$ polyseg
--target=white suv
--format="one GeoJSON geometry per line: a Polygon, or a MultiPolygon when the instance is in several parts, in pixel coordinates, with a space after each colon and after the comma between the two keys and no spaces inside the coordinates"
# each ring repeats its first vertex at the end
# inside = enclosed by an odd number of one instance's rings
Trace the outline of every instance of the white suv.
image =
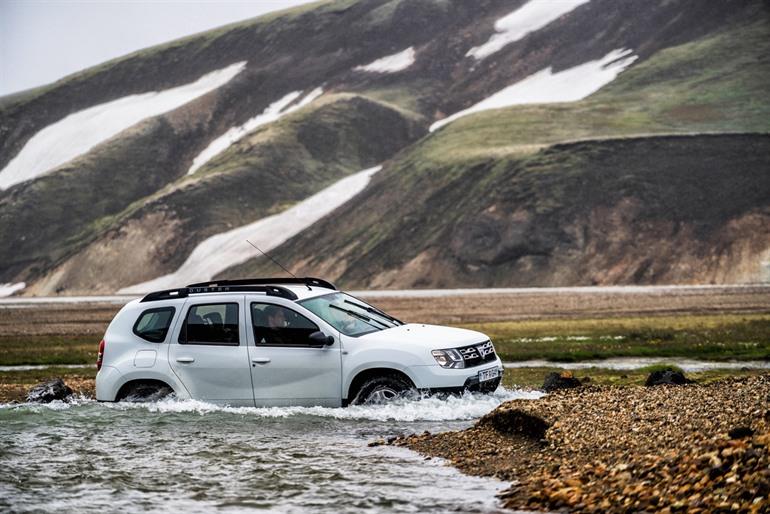
{"type": "Polygon", "coordinates": [[[124,306],[111,322],[99,347],[96,395],[99,401],[157,398],[172,393],[179,397],[235,406],[272,406],[281,405],[330,406],[387,401],[412,390],[455,393],[465,390],[494,391],[500,383],[503,367],[488,337],[477,331],[421,324],[407,324],[346,293],[339,292],[331,283],[315,278],[230,280],[196,284],[178,289],[151,293],[124,306]]]}

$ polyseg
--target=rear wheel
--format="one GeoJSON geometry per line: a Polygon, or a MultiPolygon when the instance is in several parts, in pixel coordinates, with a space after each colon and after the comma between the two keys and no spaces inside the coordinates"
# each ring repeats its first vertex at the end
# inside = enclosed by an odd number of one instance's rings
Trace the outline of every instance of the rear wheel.
{"type": "Polygon", "coordinates": [[[355,405],[374,404],[384,404],[405,396],[408,394],[416,391],[413,385],[405,379],[395,375],[387,375],[373,378],[366,380],[361,386],[358,392],[351,403],[355,405]]]}
{"type": "Polygon", "coordinates": [[[165,398],[173,394],[173,390],[167,385],[160,382],[138,382],[125,385],[117,396],[117,401],[142,402],[154,402],[165,398]]]}

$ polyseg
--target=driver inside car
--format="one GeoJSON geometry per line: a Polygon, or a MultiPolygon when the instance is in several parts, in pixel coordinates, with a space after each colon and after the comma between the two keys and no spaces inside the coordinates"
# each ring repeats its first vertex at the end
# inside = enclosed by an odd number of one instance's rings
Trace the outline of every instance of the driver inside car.
{"type": "Polygon", "coordinates": [[[272,345],[283,345],[292,344],[288,337],[288,323],[286,319],[285,313],[283,308],[276,306],[268,306],[265,309],[267,323],[260,343],[272,345]]]}

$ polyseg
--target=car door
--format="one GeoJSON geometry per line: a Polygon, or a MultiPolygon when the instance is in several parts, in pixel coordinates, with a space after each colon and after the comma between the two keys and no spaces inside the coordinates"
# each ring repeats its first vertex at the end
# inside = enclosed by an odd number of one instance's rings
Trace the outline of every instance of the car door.
{"type": "Polygon", "coordinates": [[[217,295],[203,298],[189,298],[184,306],[184,312],[169,349],[169,360],[171,367],[194,399],[220,404],[254,406],[246,332],[244,322],[244,295],[217,295]]]}
{"type": "Polygon", "coordinates": [[[318,318],[288,301],[247,296],[246,306],[249,330],[249,350],[255,402],[259,406],[291,405],[312,406],[341,406],[341,357],[339,333],[318,318]],[[310,346],[309,334],[320,330],[334,339],[333,344],[319,348],[310,346]]]}

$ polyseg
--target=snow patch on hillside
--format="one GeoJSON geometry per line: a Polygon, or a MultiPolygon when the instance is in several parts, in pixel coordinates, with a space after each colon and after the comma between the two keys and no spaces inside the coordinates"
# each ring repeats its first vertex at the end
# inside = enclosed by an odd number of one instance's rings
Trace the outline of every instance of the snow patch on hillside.
{"type": "Polygon", "coordinates": [[[359,71],[381,73],[392,73],[404,70],[411,66],[415,61],[415,52],[414,47],[409,47],[402,51],[376,60],[368,64],[355,67],[354,70],[359,71]]]}
{"type": "Polygon", "coordinates": [[[23,282],[18,283],[8,283],[0,284],[0,297],[7,297],[19,291],[24,289],[27,285],[23,282]]]}
{"type": "Polygon", "coordinates": [[[432,132],[445,125],[463,116],[481,111],[525,104],[549,103],[578,101],[588,96],[613,80],[632,63],[637,59],[636,55],[631,55],[632,51],[627,49],[615,49],[601,59],[585,63],[554,74],[550,66],[494,94],[469,108],[456,113],[432,124],[429,130],[432,132]]]}
{"type": "Polygon", "coordinates": [[[214,276],[231,267],[262,255],[246,241],[248,239],[264,251],[269,251],[310,226],[343,204],[364,189],[374,174],[380,170],[381,166],[371,168],[366,169],[344,178],[281,213],[266,217],[249,224],[208,238],[199,244],[176,272],[142,283],[121,289],[117,294],[138,294],[150,291],[181,287],[186,284],[211,280],[214,276]]]}
{"type": "Polygon", "coordinates": [[[465,55],[481,60],[500,50],[509,44],[521,39],[530,33],[539,30],[558,18],[591,0],[531,0],[518,9],[498,20],[495,24],[496,33],[492,35],[488,41],[482,45],[470,49],[465,55]]]}
{"type": "Polygon", "coordinates": [[[289,105],[302,95],[302,91],[294,91],[269,105],[262,113],[250,119],[240,126],[232,127],[221,136],[212,141],[194,160],[187,173],[189,175],[193,174],[206,163],[216,156],[223,152],[233,144],[260,126],[273,122],[290,113],[307,105],[323,93],[323,89],[319,87],[311,91],[297,104],[289,105]]]}
{"type": "Polygon", "coordinates": [[[0,190],[21,182],[33,179],[89,151],[94,147],[144,119],[171,111],[227,83],[245,68],[245,60],[204,75],[194,82],[159,92],[150,92],[128,96],[76,112],[46,127],[34,135],[0,173],[0,190]]]}

